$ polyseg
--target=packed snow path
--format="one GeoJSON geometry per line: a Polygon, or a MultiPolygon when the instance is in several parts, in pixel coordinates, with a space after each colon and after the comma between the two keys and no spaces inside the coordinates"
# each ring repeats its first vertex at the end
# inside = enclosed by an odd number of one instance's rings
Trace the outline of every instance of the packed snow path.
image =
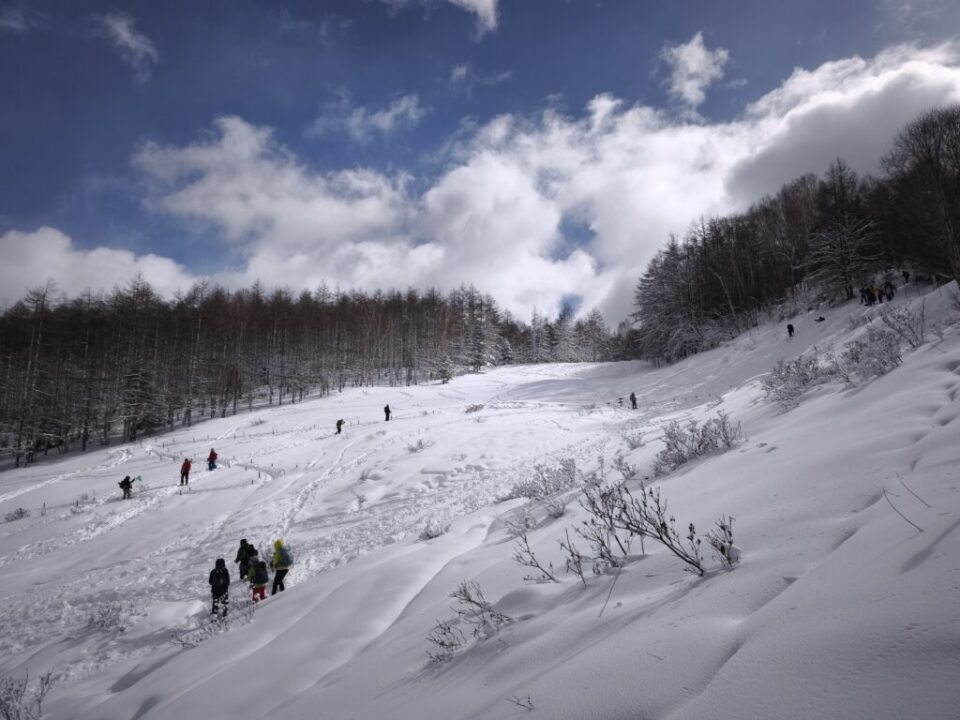
{"type": "MultiPolygon", "coordinates": [[[[791,340],[780,323],[761,327],[717,350],[659,370],[640,363],[507,367],[433,386],[351,390],[336,396],[205,423],[178,432],[0,474],[0,512],[26,508],[30,516],[1,524],[0,675],[54,670],[60,680],[44,708],[55,718],[506,718],[536,716],[571,720],[625,718],[953,718],[960,695],[955,680],[960,672],[960,434],[960,344],[949,287],[927,298],[928,323],[939,331],[889,375],[853,388],[835,384],[813,388],[798,408],[784,413],[763,398],[756,381],[776,363],[812,348],[839,349],[878,311],[848,304],[821,323],[800,315],[791,340]],[[647,474],[667,420],[711,417],[718,409],[743,422],[748,439],[736,450],[686,465],[658,482],[680,522],[705,528],[724,512],[736,515],[735,536],[745,555],[736,570],[694,578],[656,547],[628,561],[612,590],[611,575],[537,586],[523,582],[506,524],[530,511],[530,543],[543,561],[564,567],[557,540],[585,518],[571,491],[566,515],[552,520],[540,506],[498,501],[537,464],[572,457],[585,472],[623,452],[647,474]],[[289,540],[297,559],[285,593],[193,650],[175,646],[169,640],[210,610],[206,577],[218,556],[232,563],[241,536],[268,552],[273,538],[289,540]],[[488,599],[515,622],[443,665],[427,663],[425,637],[437,620],[451,615],[449,593],[463,579],[478,580],[488,599]],[[132,500],[121,501],[118,480],[140,474],[132,500]],[[621,433],[641,428],[647,444],[629,452],[621,433]],[[182,458],[195,460],[188,491],[177,486],[182,458]],[[431,541],[418,539],[427,525],[450,530],[431,541]],[[221,466],[208,473],[204,459],[214,446],[221,466]],[[632,390],[639,396],[637,412],[625,400],[632,390]],[[333,434],[338,417],[348,421],[342,435],[333,434]],[[385,402],[396,414],[384,423],[385,402]]],[[[246,591],[235,581],[234,601],[246,591]]]]}

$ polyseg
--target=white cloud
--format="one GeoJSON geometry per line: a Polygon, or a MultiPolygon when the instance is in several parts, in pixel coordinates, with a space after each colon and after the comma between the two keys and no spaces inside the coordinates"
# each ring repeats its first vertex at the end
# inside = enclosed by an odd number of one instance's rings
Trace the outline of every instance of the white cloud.
{"type": "Polygon", "coordinates": [[[481,32],[495,30],[498,23],[498,0],[450,0],[448,1],[476,15],[481,32]]]}
{"type": "Polygon", "coordinates": [[[374,135],[387,136],[398,131],[415,127],[429,110],[421,106],[417,94],[408,94],[397,98],[383,108],[373,109],[354,105],[348,95],[343,94],[339,99],[325,105],[320,114],[307,129],[307,134],[319,136],[337,133],[344,133],[357,143],[363,144],[371,141],[374,135]]]}
{"type": "Polygon", "coordinates": [[[725,64],[729,61],[729,52],[723,48],[712,50],[707,49],[704,43],[702,32],[697,32],[688,43],[665,47],[661,54],[662,59],[670,66],[671,72],[669,92],[673,97],[687,106],[690,110],[694,110],[704,102],[706,89],[714,82],[723,77],[725,64]]]}
{"type": "MultiPolygon", "coordinates": [[[[741,210],[806,171],[823,172],[834,157],[844,156],[857,171],[871,171],[901,125],[931,106],[960,101],[960,43],[929,48],[899,45],[871,58],[851,58],[792,73],[781,85],[749,105],[740,117],[725,123],[679,121],[674,114],[598,94],[577,117],[548,106],[536,117],[502,115],[481,126],[465,126],[445,148],[440,175],[414,183],[405,175],[361,168],[317,173],[274,140],[270,130],[234,117],[218,120],[214,132],[187,146],[144,145],[133,158],[150,184],[149,206],[187,222],[208,224],[242,259],[238,266],[213,278],[236,288],[259,278],[269,284],[311,289],[320,284],[365,289],[437,286],[443,290],[471,282],[518,316],[527,318],[533,307],[552,313],[567,294],[583,294],[583,311],[597,306],[615,323],[630,313],[635,281],[671,232],[683,233],[702,216],[741,210]]],[[[45,263],[33,264],[4,245],[4,287],[20,275],[43,280],[45,263]]],[[[57,281],[73,268],[55,263],[57,281]]]]}
{"type": "Polygon", "coordinates": [[[0,31],[5,31],[23,34],[39,28],[45,23],[46,17],[42,14],[32,10],[28,10],[20,6],[4,6],[0,8],[0,31]]]}
{"type": "MultiPolygon", "coordinates": [[[[449,2],[475,15],[477,19],[479,35],[483,35],[486,32],[496,30],[498,23],[498,6],[499,0],[446,0],[449,2]]],[[[406,5],[411,4],[411,0],[380,0],[394,9],[398,9],[406,5]]]]}
{"type": "Polygon", "coordinates": [[[124,61],[133,69],[135,78],[140,83],[146,82],[149,78],[154,64],[159,61],[159,54],[153,42],[147,37],[134,29],[134,18],[124,13],[109,13],[97,19],[100,29],[120,53],[124,61]]]}
{"type": "Polygon", "coordinates": [[[449,79],[450,84],[456,88],[459,88],[468,92],[476,85],[491,86],[499,84],[512,78],[512,71],[503,71],[499,73],[490,74],[486,74],[474,71],[472,67],[468,64],[459,64],[452,67],[450,72],[449,79]]]}
{"type": "Polygon", "coordinates": [[[42,227],[32,232],[12,230],[0,235],[0,254],[5,260],[0,266],[0,303],[10,303],[22,298],[30,288],[42,286],[49,280],[54,280],[58,292],[74,298],[87,290],[100,292],[124,285],[140,274],[161,294],[170,297],[178,290],[186,290],[194,280],[182,267],[171,260],[152,254],[138,256],[130,251],[101,247],[90,250],[76,248],[69,237],[56,228],[42,227]]]}

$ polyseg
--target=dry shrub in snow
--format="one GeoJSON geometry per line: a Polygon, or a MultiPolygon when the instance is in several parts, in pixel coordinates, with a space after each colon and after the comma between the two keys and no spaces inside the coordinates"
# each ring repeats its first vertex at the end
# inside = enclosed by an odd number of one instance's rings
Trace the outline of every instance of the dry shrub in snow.
{"type": "Polygon", "coordinates": [[[718,411],[716,418],[712,418],[699,425],[691,419],[684,428],[676,420],[663,428],[663,440],[666,447],[658,453],[654,463],[654,474],[660,476],[693,459],[724,449],[730,449],[744,439],[740,423],[734,425],[723,411],[718,411]]]}
{"type": "Polygon", "coordinates": [[[16,508],[16,509],[5,514],[5,522],[12,522],[29,516],[30,514],[28,510],[21,507],[16,508]]]}
{"type": "Polygon", "coordinates": [[[534,465],[532,477],[528,479],[517,482],[508,493],[505,499],[523,497],[533,500],[540,500],[552,495],[568,490],[579,484],[581,474],[577,471],[575,459],[571,458],[563,458],[555,465],[548,465],[538,464],[534,465]]]}
{"type": "Polygon", "coordinates": [[[429,658],[434,662],[444,662],[451,659],[460,649],[466,645],[466,638],[456,625],[457,619],[450,619],[446,620],[438,620],[437,623],[427,636],[427,641],[433,646],[427,652],[429,658]]]}
{"type": "Polygon", "coordinates": [[[888,305],[880,314],[881,322],[914,350],[918,348],[925,342],[925,300],[916,313],[905,307],[892,308],[888,305]]]}
{"type": "MultiPolygon", "coordinates": [[[[650,538],[662,545],[683,562],[686,570],[702,575],[705,571],[701,549],[702,541],[693,523],[689,523],[686,532],[679,530],[674,516],[669,515],[667,501],[661,498],[659,489],[650,489],[641,485],[639,497],[635,497],[623,482],[608,486],[588,488],[584,495],[583,506],[590,515],[576,532],[602,554],[597,558],[611,565],[622,564],[633,538],[650,538]],[[614,543],[618,552],[614,552],[614,543]]],[[[723,516],[717,522],[717,527],[706,536],[708,542],[722,557],[725,566],[730,567],[737,562],[737,552],[733,544],[732,519],[723,516]]],[[[573,554],[574,548],[567,538],[568,565],[581,562],[573,554]]]]}
{"type": "Polygon", "coordinates": [[[418,439],[416,443],[411,444],[406,447],[407,451],[411,453],[416,453],[421,452],[428,448],[433,446],[435,444],[429,441],[425,441],[422,439],[418,439]]]}
{"type": "Polygon", "coordinates": [[[473,638],[479,640],[495,636],[503,625],[513,622],[511,618],[498,611],[486,600],[478,583],[463,580],[449,596],[458,602],[453,609],[457,617],[444,620],[439,620],[427,636],[427,641],[433,646],[426,652],[433,662],[443,662],[449,660],[459,651],[467,645],[467,638],[458,626],[462,624],[470,627],[473,638]]]}
{"type": "Polygon", "coordinates": [[[781,408],[790,409],[798,404],[800,396],[815,384],[821,383],[828,379],[829,375],[820,364],[818,356],[816,352],[807,358],[802,356],[792,361],[779,361],[772,371],[762,379],[762,383],[766,396],[776,401],[781,408]]]}
{"type": "Polygon", "coordinates": [[[832,369],[836,376],[850,383],[857,378],[864,380],[884,374],[891,370],[902,362],[900,337],[892,331],[871,326],[867,330],[864,337],[848,344],[840,355],[835,359],[832,369]]]}
{"type": "Polygon", "coordinates": [[[31,685],[27,672],[21,679],[8,676],[0,678],[0,716],[5,720],[39,720],[43,715],[42,704],[54,683],[52,670],[40,676],[35,685],[31,685]]]}
{"type": "Polygon", "coordinates": [[[122,632],[124,628],[122,620],[123,612],[123,606],[118,602],[110,602],[97,605],[88,618],[88,627],[94,630],[109,632],[116,630],[122,632]]]}
{"type": "Polygon", "coordinates": [[[716,522],[715,527],[706,534],[707,543],[714,549],[719,560],[729,569],[739,561],[739,552],[733,541],[733,533],[732,526],[734,521],[733,517],[722,516],[716,522]]]}
{"type": "Polygon", "coordinates": [[[492,604],[486,600],[478,583],[464,580],[450,596],[457,601],[458,605],[454,609],[460,621],[472,626],[472,634],[476,639],[494,637],[502,626],[512,622],[511,618],[493,608],[492,604]]]}
{"type": "Polygon", "coordinates": [[[430,518],[419,534],[419,539],[422,541],[427,541],[445,534],[449,529],[450,525],[441,522],[434,518],[430,518]]]}
{"type": "Polygon", "coordinates": [[[626,429],[620,434],[630,450],[634,450],[644,446],[643,434],[640,428],[635,427],[626,429]]]}
{"type": "Polygon", "coordinates": [[[559,496],[549,497],[544,499],[543,506],[546,511],[548,516],[553,519],[558,519],[565,514],[567,502],[559,496]]]}
{"type": "Polygon", "coordinates": [[[471,404],[465,408],[464,412],[468,414],[477,412],[483,410],[484,406],[483,404],[471,404]]]}
{"type": "Polygon", "coordinates": [[[528,582],[540,583],[551,582],[558,583],[559,581],[554,574],[552,563],[545,568],[536,557],[532,549],[529,544],[527,533],[524,531],[516,537],[513,560],[520,565],[535,570],[538,574],[524,576],[523,581],[528,582]]]}
{"type": "Polygon", "coordinates": [[[612,463],[613,468],[619,472],[624,481],[628,481],[637,477],[639,470],[637,466],[626,461],[622,455],[616,455],[612,463]]]}

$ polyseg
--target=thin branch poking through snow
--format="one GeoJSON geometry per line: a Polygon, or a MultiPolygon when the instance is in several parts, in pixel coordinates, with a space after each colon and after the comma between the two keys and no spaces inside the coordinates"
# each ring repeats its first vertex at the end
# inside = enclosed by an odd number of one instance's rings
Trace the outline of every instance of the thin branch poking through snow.
{"type": "Polygon", "coordinates": [[[906,517],[902,512],[897,509],[889,498],[886,489],[882,489],[882,493],[884,497],[893,510],[908,523],[915,528],[920,532],[923,532],[923,528],[917,525],[906,517]]]}
{"type": "Polygon", "coordinates": [[[911,489],[905,482],[900,474],[896,473],[898,479],[901,484],[912,495],[919,501],[928,508],[931,508],[932,506],[924,500],[911,489]]]}

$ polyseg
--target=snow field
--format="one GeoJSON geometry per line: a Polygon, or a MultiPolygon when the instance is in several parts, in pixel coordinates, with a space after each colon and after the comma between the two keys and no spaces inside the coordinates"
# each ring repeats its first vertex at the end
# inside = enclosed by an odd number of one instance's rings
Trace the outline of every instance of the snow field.
{"type": "Polygon", "coordinates": [[[785,413],[763,398],[757,379],[779,359],[839,346],[862,333],[861,318],[877,311],[852,305],[832,310],[823,324],[801,315],[791,340],[781,324],[765,325],[713,351],[661,370],[634,363],[503,368],[436,386],[352,390],[338,396],[205,423],[188,430],[0,475],[0,511],[28,507],[31,517],[0,525],[0,564],[4,573],[0,625],[3,674],[54,668],[62,679],[45,706],[53,718],[507,718],[533,716],[575,720],[629,718],[954,718],[960,665],[960,442],[960,344],[947,287],[926,297],[927,317],[946,328],[886,376],[852,389],[835,383],[813,388],[797,408],[785,413]],[[586,516],[570,490],[566,513],[558,519],[521,499],[497,502],[537,464],[572,457],[588,473],[620,453],[647,474],[660,447],[659,428],[671,419],[708,419],[721,409],[742,424],[747,440],[727,453],[694,460],[656,482],[681,528],[691,521],[704,533],[721,514],[731,514],[742,561],[727,572],[706,552],[710,572],[698,578],[647,538],[645,556],[635,541],[623,570],[581,581],[565,573],[558,540],[578,525],[586,516]],[[206,576],[218,556],[231,563],[241,536],[267,551],[276,536],[290,541],[297,559],[284,594],[268,600],[252,619],[185,651],[168,640],[210,609],[206,576]],[[513,620],[492,637],[469,641],[469,647],[444,664],[428,663],[426,636],[438,620],[453,617],[451,592],[462,580],[478,581],[487,600],[513,620]],[[538,559],[560,571],[561,584],[524,584],[507,525],[525,512],[535,521],[527,535],[538,559]],[[144,476],[131,501],[120,501],[116,482],[125,474],[144,476]],[[195,460],[189,493],[179,494],[177,468],[185,455],[195,460]],[[632,426],[645,429],[646,445],[629,451],[620,434],[632,426]],[[427,542],[417,538],[430,520],[450,530],[427,542]],[[221,456],[222,468],[208,474],[203,460],[212,445],[221,456]],[[633,389],[641,406],[635,413],[616,404],[633,389]],[[116,626],[90,624],[90,615],[106,617],[119,606],[116,626]],[[397,414],[386,424],[380,409],[388,401],[397,414]],[[349,420],[342,436],[332,435],[337,417],[349,420]],[[533,712],[509,701],[531,699],[533,712]]]}

